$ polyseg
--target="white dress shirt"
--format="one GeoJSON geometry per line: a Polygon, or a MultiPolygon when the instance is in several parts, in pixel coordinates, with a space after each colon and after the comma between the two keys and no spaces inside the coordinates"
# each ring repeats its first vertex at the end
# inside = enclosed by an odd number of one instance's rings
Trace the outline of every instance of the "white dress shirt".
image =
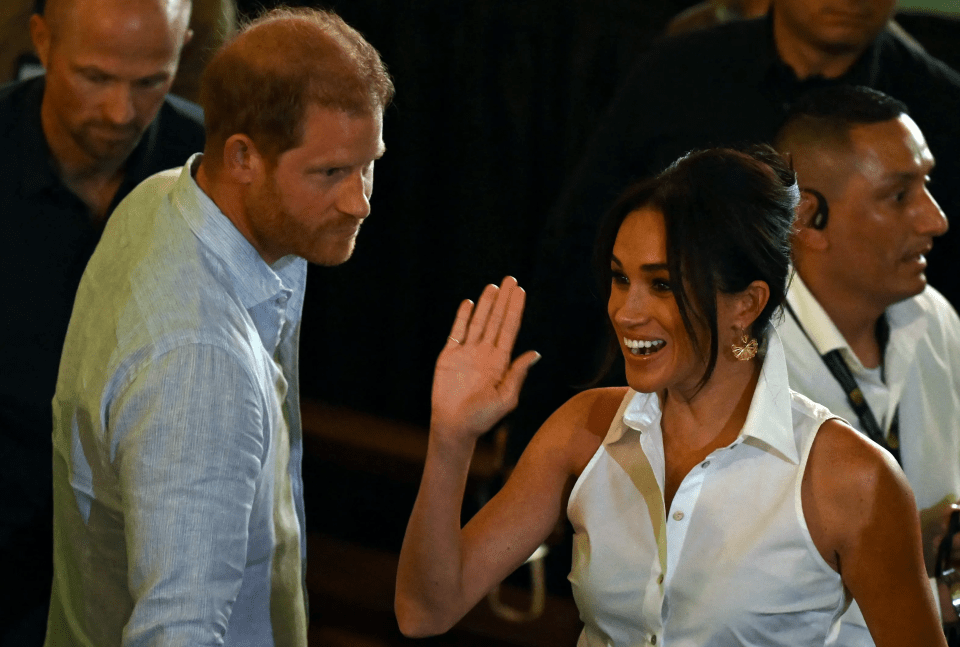
{"type": "Polygon", "coordinates": [[[775,332],[770,330],[763,367],[744,427],[731,445],[714,451],[684,478],[668,510],[664,510],[665,465],[658,396],[629,391],[603,442],[575,484],[568,505],[568,516],[575,530],[570,581],[585,626],[578,647],[634,647],[640,645],[704,647],[788,647],[822,645],[837,626],[847,603],[839,574],[825,562],[812,541],[802,511],[801,482],[809,451],[821,423],[832,416],[828,410],[789,390],[782,348],[775,332]]]}
{"type": "MultiPolygon", "coordinates": [[[[791,388],[820,403],[861,431],[860,422],[845,393],[822,360],[821,355],[838,348],[886,434],[899,405],[899,436],[901,463],[921,511],[945,500],[956,501],[960,496],[960,319],[946,300],[931,286],[917,296],[891,306],[886,313],[890,334],[884,354],[884,382],[878,384],[876,372],[864,367],[830,318],[799,276],[795,274],[786,298],[804,329],[786,311],[778,327],[784,346],[791,388]]],[[[865,647],[873,645],[858,608],[854,604],[844,617],[838,644],[844,647],[865,647]]]]}

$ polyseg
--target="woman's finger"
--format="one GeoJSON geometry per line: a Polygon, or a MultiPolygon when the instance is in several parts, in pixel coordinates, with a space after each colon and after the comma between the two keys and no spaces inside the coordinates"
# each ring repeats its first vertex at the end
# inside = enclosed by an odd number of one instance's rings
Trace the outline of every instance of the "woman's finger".
{"type": "Polygon", "coordinates": [[[503,323],[504,315],[506,311],[510,300],[517,287],[517,282],[514,277],[508,276],[503,278],[498,295],[484,330],[483,341],[492,344],[496,344],[503,323]]]}
{"type": "Polygon", "coordinates": [[[458,308],[454,322],[447,343],[452,343],[461,344],[465,339],[474,304],[471,300],[467,299],[462,302],[458,308]]]}
{"type": "Polygon", "coordinates": [[[518,286],[515,286],[510,295],[503,318],[500,333],[495,342],[498,347],[511,354],[521,325],[525,301],[525,291],[518,286]]]}
{"type": "Polygon", "coordinates": [[[483,338],[483,334],[493,305],[496,300],[499,293],[499,289],[497,285],[490,284],[485,287],[473,311],[467,330],[465,342],[472,343],[477,343],[483,338]]]}
{"type": "Polygon", "coordinates": [[[541,357],[539,353],[535,351],[528,351],[513,361],[504,377],[499,389],[509,409],[514,409],[518,401],[520,391],[530,369],[533,365],[539,361],[541,357]]]}

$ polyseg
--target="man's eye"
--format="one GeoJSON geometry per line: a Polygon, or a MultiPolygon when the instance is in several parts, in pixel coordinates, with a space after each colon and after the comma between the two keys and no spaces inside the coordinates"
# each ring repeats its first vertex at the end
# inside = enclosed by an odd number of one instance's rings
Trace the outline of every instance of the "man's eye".
{"type": "Polygon", "coordinates": [[[166,79],[164,78],[149,78],[147,79],[142,79],[137,81],[136,84],[139,88],[144,89],[155,89],[161,87],[165,83],[166,79]]]}

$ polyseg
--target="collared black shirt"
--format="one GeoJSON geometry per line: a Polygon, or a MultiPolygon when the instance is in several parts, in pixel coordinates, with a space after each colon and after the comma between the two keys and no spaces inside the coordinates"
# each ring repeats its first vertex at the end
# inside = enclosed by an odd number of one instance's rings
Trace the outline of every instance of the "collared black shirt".
{"type": "MultiPolygon", "coordinates": [[[[88,207],[59,180],[41,125],[40,109],[45,79],[41,78],[0,87],[0,258],[3,264],[0,274],[0,343],[2,362],[0,373],[0,532],[0,551],[5,580],[25,583],[14,598],[3,604],[7,612],[30,597],[29,590],[34,584],[43,587],[49,597],[49,583],[43,575],[50,567],[27,556],[42,553],[49,561],[52,539],[43,528],[50,526],[51,436],[52,427],[50,402],[54,392],[62,346],[81,275],[101,235],[102,226],[95,224],[88,207]],[[15,576],[8,571],[7,557],[41,574],[39,578],[15,576]]],[[[202,114],[198,106],[176,97],[168,97],[128,160],[125,177],[111,206],[109,212],[141,181],[158,171],[182,165],[192,153],[202,151],[204,140],[202,114]]]]}
{"type": "MultiPolygon", "coordinates": [[[[597,222],[628,183],[657,173],[683,154],[693,149],[771,141],[792,103],[808,89],[840,83],[870,86],[904,102],[925,136],[937,161],[930,189],[948,217],[960,217],[960,117],[960,74],[885,30],[843,77],[831,80],[815,77],[799,81],[791,68],[778,59],[769,18],[728,23],[715,28],[668,39],[641,58],[623,84],[595,132],[585,154],[548,223],[545,253],[568,264],[571,250],[564,246],[581,240],[585,250],[575,258],[588,258],[597,222]]],[[[955,255],[960,249],[952,240],[960,235],[957,229],[935,241],[928,273],[930,280],[956,307],[960,302],[955,255]]]]}
{"type": "MultiPolygon", "coordinates": [[[[903,101],[923,132],[938,163],[932,174],[931,191],[948,217],[960,218],[960,74],[885,30],[841,79],[814,78],[799,81],[791,68],[780,60],[773,41],[771,18],[730,23],[664,40],[637,61],[596,129],[584,155],[546,225],[533,280],[529,285],[526,319],[518,347],[539,349],[543,355],[542,365],[532,371],[520,406],[518,426],[534,428],[573,391],[570,386],[590,379],[604,353],[606,326],[591,261],[598,223],[628,183],[653,175],[691,149],[770,142],[792,103],[807,89],[841,82],[872,87],[903,101]]],[[[927,273],[929,281],[955,305],[960,304],[960,228],[955,225],[950,233],[935,240],[927,273]]]]}
{"type": "MultiPolygon", "coordinates": [[[[48,403],[53,394],[62,343],[81,274],[100,237],[102,226],[95,224],[87,206],[63,184],[59,178],[41,127],[40,110],[43,88],[43,77],[0,88],[0,197],[2,220],[0,247],[5,269],[0,276],[2,283],[3,332],[0,336],[6,370],[0,371],[0,396],[48,403]]],[[[128,160],[125,177],[110,207],[109,212],[143,179],[161,170],[182,165],[190,155],[203,149],[202,115],[198,107],[181,99],[168,98],[128,160]]]]}

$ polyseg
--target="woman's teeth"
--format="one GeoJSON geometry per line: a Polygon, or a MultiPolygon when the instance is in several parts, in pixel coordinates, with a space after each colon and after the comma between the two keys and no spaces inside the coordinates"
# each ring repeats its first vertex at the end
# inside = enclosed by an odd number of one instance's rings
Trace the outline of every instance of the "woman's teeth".
{"type": "Polygon", "coordinates": [[[656,352],[662,349],[665,344],[665,340],[632,340],[627,338],[623,338],[624,344],[629,348],[631,353],[635,355],[648,355],[656,352]]]}

